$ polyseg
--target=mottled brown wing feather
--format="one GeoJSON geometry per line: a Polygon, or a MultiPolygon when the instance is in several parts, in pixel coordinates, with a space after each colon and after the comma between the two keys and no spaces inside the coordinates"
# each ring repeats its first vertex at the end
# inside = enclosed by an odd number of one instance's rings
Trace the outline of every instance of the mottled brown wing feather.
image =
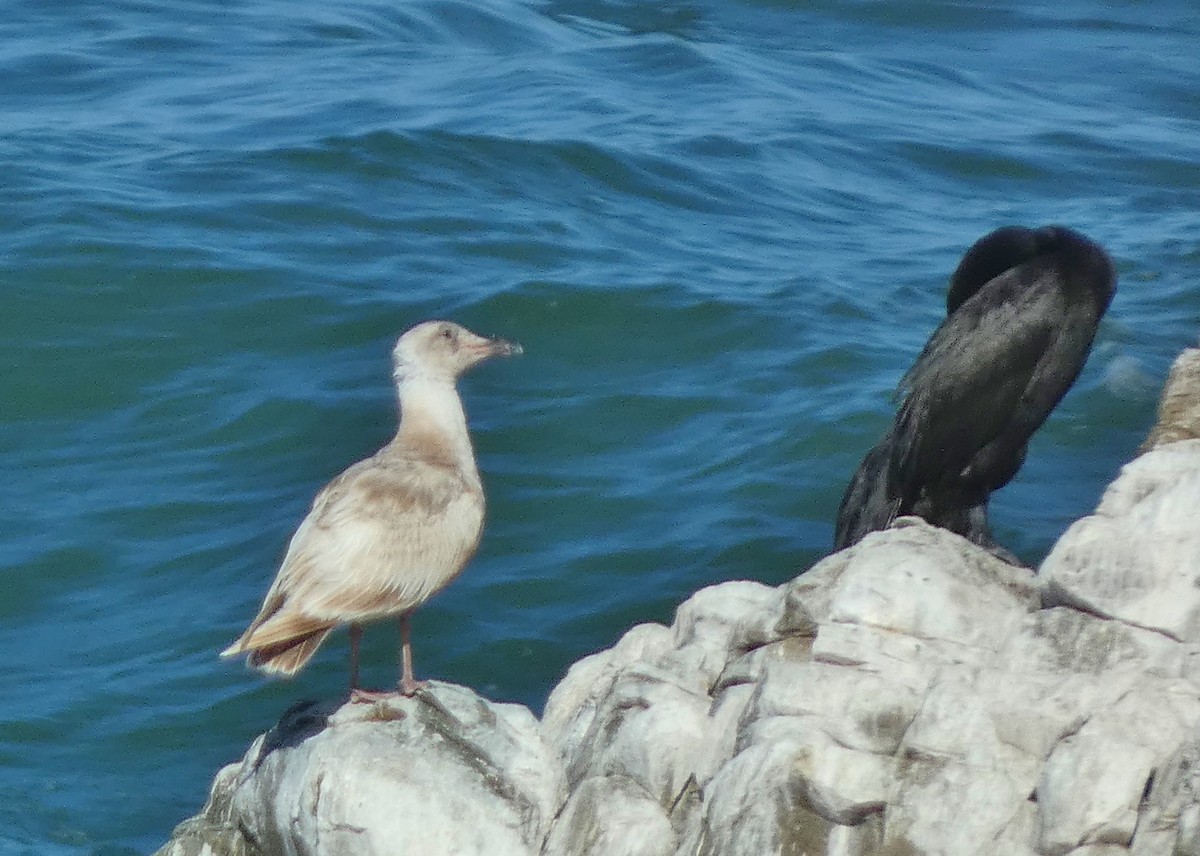
{"type": "Polygon", "coordinates": [[[249,661],[252,666],[270,674],[285,676],[293,675],[308,662],[331,630],[327,629],[285,641],[277,645],[258,648],[253,651],[249,661]]]}
{"type": "Polygon", "coordinates": [[[442,462],[385,451],[348,469],[316,495],[311,510],[293,536],[279,572],[259,614],[240,640],[225,655],[286,645],[289,641],[307,638],[340,623],[372,619],[398,613],[418,605],[455,577],[476,549],[482,529],[483,498],[478,486],[468,483],[457,469],[442,462]]]}

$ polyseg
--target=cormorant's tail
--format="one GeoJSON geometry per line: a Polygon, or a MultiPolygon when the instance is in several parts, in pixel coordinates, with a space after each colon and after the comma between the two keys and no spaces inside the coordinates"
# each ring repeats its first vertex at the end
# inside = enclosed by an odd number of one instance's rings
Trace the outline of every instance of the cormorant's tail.
{"type": "Polygon", "coordinates": [[[892,454],[893,440],[890,431],[866,455],[848,485],[841,501],[835,526],[834,550],[841,550],[853,545],[871,532],[888,528],[895,518],[900,507],[900,500],[892,494],[889,477],[889,460],[892,454]]]}

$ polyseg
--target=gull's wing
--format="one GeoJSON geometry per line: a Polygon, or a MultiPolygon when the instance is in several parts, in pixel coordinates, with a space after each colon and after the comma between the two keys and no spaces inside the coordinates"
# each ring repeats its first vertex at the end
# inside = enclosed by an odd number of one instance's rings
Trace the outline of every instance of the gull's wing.
{"type": "Polygon", "coordinates": [[[473,554],[481,535],[484,507],[482,491],[451,464],[385,451],[348,469],[317,494],[311,510],[293,536],[279,572],[255,621],[229,653],[271,646],[341,623],[360,621],[396,614],[419,604],[453,579],[473,554]]]}

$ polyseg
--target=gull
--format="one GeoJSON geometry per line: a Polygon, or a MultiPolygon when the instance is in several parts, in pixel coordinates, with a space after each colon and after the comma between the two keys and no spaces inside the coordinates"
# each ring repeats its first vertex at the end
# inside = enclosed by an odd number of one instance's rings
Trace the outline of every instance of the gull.
{"type": "Polygon", "coordinates": [[[248,654],[249,665],[271,675],[291,676],[304,666],[335,627],[350,624],[351,700],[366,701],[386,695],[358,689],[358,655],[363,623],[398,616],[402,643],[400,692],[410,697],[424,684],[414,679],[410,638],[411,614],[459,575],[474,553],[481,537],[485,508],[483,490],[456,381],[467,370],[490,358],[520,354],[523,348],[511,341],[485,338],[449,321],[427,321],[408,330],[398,340],[393,351],[394,376],[400,407],[399,427],[394,438],[374,455],[349,467],[321,490],[290,541],[284,559],[257,615],[240,638],[221,653],[222,658],[248,654]]]}

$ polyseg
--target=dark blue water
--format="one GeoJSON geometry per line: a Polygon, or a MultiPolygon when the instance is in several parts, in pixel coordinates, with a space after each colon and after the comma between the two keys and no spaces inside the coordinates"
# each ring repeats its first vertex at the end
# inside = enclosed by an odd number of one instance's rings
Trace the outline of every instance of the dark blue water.
{"type": "MultiPolygon", "coordinates": [[[[843,484],[891,416],[890,392],[940,317],[946,279],[966,246],[999,224],[1067,223],[1105,244],[1118,262],[1121,284],[1083,377],[1035,441],[1021,477],[993,500],[997,537],[1036,562],[1072,519],[1088,511],[1145,433],[1168,362],[1200,333],[1200,20],[1189,2],[649,2],[446,0],[403,2],[0,2],[0,357],[0,465],[0,855],[147,853],[200,806],[211,775],[296,699],[340,693],[346,677],[345,636],[335,637],[294,683],[269,683],[215,656],[252,618],[293,528],[324,481],[383,442],[395,426],[387,353],[397,333],[424,317],[445,317],[525,343],[525,358],[483,368],[463,384],[491,506],[481,553],[462,578],[416,617],[417,670],[537,707],[571,660],[613,641],[633,622],[670,619],[674,604],[701,585],[736,577],[781,583],[826,553],[843,484]]],[[[394,680],[394,628],[367,633],[370,681],[394,680]]]]}

